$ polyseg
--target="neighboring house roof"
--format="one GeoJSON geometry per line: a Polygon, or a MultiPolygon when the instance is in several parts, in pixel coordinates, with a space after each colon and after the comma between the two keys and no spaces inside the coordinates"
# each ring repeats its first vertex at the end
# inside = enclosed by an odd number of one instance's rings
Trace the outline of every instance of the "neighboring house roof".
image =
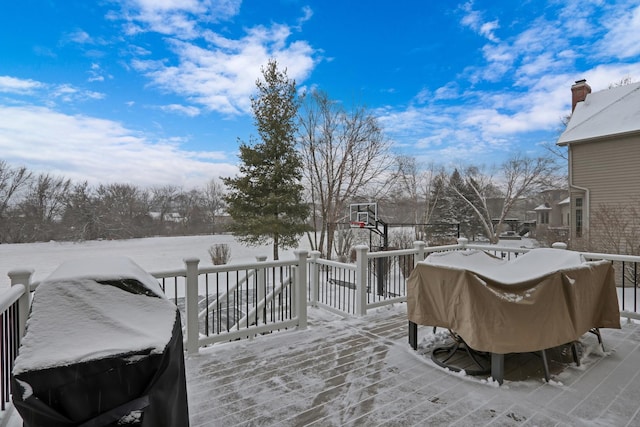
{"type": "Polygon", "coordinates": [[[577,104],[566,129],[557,141],[557,145],[566,145],[573,142],[590,140],[612,135],[640,132],[640,83],[635,83],[588,94],[585,100],[577,104]]]}
{"type": "Polygon", "coordinates": [[[547,211],[552,210],[551,206],[547,203],[545,203],[538,206],[539,207],[534,208],[534,211],[547,211]]]}

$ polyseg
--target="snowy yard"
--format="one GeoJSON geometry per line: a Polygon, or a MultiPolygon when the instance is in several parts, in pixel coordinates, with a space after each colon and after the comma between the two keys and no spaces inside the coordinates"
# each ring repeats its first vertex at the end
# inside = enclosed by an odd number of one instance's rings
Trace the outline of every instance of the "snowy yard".
{"type": "MultiPolygon", "coordinates": [[[[199,257],[201,266],[212,265],[208,250],[214,244],[228,244],[231,252],[230,264],[255,261],[257,256],[266,256],[271,258],[272,249],[270,245],[253,247],[241,245],[232,235],[207,235],[201,236],[161,237],[123,240],[72,242],[56,242],[17,244],[0,244],[0,290],[9,287],[8,271],[18,268],[34,269],[35,273],[32,279],[38,281],[44,279],[63,262],[74,259],[127,256],[147,271],[152,272],[184,268],[183,258],[199,257]]],[[[293,249],[280,252],[280,259],[293,259],[293,249]]],[[[302,238],[300,249],[308,250],[307,240],[302,238]]]]}

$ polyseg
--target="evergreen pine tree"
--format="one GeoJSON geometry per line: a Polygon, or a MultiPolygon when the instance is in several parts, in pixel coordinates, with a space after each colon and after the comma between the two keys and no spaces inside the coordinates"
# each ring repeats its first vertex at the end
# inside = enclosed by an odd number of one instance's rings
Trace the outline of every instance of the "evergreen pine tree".
{"type": "Polygon", "coordinates": [[[261,141],[250,139],[250,144],[240,143],[240,176],[222,179],[229,190],[225,198],[228,212],[234,220],[230,229],[243,243],[253,245],[263,244],[272,240],[274,261],[278,259],[278,250],[297,246],[300,237],[309,228],[306,223],[309,213],[309,206],[303,200],[303,187],[300,182],[301,178],[301,159],[295,148],[295,120],[299,104],[296,95],[295,81],[289,80],[285,71],[278,71],[276,60],[270,60],[262,70],[264,81],[258,79],[256,83],[258,94],[251,98],[251,102],[254,119],[261,141]]]}
{"type": "Polygon", "coordinates": [[[467,237],[471,240],[475,240],[475,236],[480,230],[478,226],[478,222],[473,211],[466,202],[457,195],[451,188],[454,187],[469,200],[476,201],[477,197],[468,186],[457,169],[455,169],[450,176],[448,193],[450,205],[449,204],[450,213],[460,225],[461,236],[467,237]]]}

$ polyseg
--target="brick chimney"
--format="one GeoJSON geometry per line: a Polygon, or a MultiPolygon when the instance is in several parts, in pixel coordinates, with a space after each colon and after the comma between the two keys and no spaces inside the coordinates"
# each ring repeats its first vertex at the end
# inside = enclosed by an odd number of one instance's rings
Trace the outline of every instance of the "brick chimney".
{"type": "Polygon", "coordinates": [[[571,86],[572,96],[572,114],[575,109],[577,103],[585,100],[587,95],[591,93],[591,88],[586,82],[586,78],[581,80],[575,81],[575,84],[571,86]]]}

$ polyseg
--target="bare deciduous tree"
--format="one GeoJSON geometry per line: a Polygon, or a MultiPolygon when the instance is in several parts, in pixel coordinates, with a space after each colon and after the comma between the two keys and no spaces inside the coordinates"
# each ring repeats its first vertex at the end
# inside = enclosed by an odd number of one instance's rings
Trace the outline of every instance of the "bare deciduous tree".
{"type": "Polygon", "coordinates": [[[309,234],[312,248],[320,251],[326,256],[330,257],[334,248],[334,236],[336,229],[336,223],[347,215],[347,205],[357,196],[365,192],[367,187],[379,179],[383,178],[390,165],[389,146],[375,117],[364,106],[358,106],[347,112],[338,102],[329,99],[326,93],[316,91],[306,96],[299,113],[298,139],[300,144],[304,165],[303,171],[309,186],[310,199],[314,206],[312,212],[312,221],[321,228],[319,233],[309,234]]]}
{"type": "Polygon", "coordinates": [[[216,216],[220,214],[225,207],[224,196],[225,195],[223,186],[219,180],[215,179],[211,179],[204,188],[203,193],[203,201],[207,216],[210,223],[212,233],[216,233],[216,216]]]}
{"type": "Polygon", "coordinates": [[[63,220],[63,224],[66,229],[66,234],[67,238],[75,240],[90,240],[99,237],[100,226],[99,221],[99,216],[97,210],[97,201],[87,181],[82,182],[84,183],[77,184],[71,189],[67,198],[63,220]]]}
{"type": "Polygon", "coordinates": [[[32,173],[28,171],[25,167],[12,167],[5,160],[0,160],[0,242],[6,242],[15,241],[15,226],[8,218],[10,214],[8,211],[12,204],[16,204],[15,199],[20,190],[27,187],[32,177],[32,173]]]}
{"type": "Polygon", "coordinates": [[[165,222],[167,215],[171,214],[178,196],[181,191],[179,186],[167,184],[169,185],[159,186],[151,188],[151,205],[154,210],[158,212],[161,231],[165,226],[165,222]]]}
{"type": "Polygon", "coordinates": [[[223,188],[218,180],[212,180],[206,187],[185,191],[174,185],[157,186],[149,191],[130,184],[103,184],[92,188],[86,181],[74,184],[69,179],[44,173],[35,176],[24,167],[13,167],[0,159],[0,242],[14,243],[44,241],[52,239],[81,240],[104,238],[123,238],[162,235],[188,234],[211,232],[215,216],[223,207],[223,188]],[[160,218],[153,220],[150,212],[160,212],[160,218]],[[175,216],[165,215],[174,212],[175,216]]]}
{"type": "MultiPolygon", "coordinates": [[[[589,240],[574,242],[573,246],[583,245],[583,247],[571,247],[575,250],[585,250],[589,251],[628,255],[640,256],[640,211],[638,198],[631,198],[627,203],[613,204],[600,204],[593,210],[590,222],[589,240]]],[[[616,280],[619,286],[624,279],[627,283],[637,283],[640,277],[640,273],[634,263],[622,263],[620,269],[616,269],[616,280]]]]}
{"type": "Polygon", "coordinates": [[[0,217],[1,219],[10,204],[12,199],[19,191],[21,189],[27,186],[32,176],[32,173],[27,171],[26,167],[11,167],[8,163],[3,160],[0,160],[0,217]]]}
{"type": "Polygon", "coordinates": [[[437,178],[444,172],[431,163],[427,168],[421,168],[415,157],[401,155],[396,158],[396,171],[394,172],[393,179],[395,185],[392,198],[398,199],[398,197],[405,198],[409,203],[407,211],[412,214],[411,222],[416,225],[414,228],[414,240],[428,240],[427,229],[419,224],[426,224],[431,223],[438,203],[442,195],[442,187],[437,186],[437,178]]]}
{"type": "Polygon", "coordinates": [[[26,226],[24,230],[28,241],[33,241],[37,239],[44,239],[48,240],[56,237],[54,232],[55,224],[61,222],[64,211],[65,205],[71,186],[70,180],[62,177],[55,177],[48,174],[41,174],[31,181],[25,197],[20,206],[20,210],[26,226]]]}
{"type": "Polygon", "coordinates": [[[611,89],[617,87],[623,86],[635,83],[635,80],[629,75],[609,84],[608,88],[611,89]]]}
{"type": "Polygon", "coordinates": [[[126,238],[139,237],[145,235],[145,229],[149,224],[151,220],[149,213],[149,194],[147,190],[142,190],[135,186],[130,184],[110,184],[106,185],[100,185],[97,189],[96,193],[100,201],[97,211],[103,228],[103,235],[100,237],[111,238],[126,238]]]}
{"type": "Polygon", "coordinates": [[[497,243],[499,239],[499,233],[502,225],[516,202],[521,199],[545,188],[553,187],[557,182],[554,174],[553,161],[548,157],[532,158],[516,155],[504,163],[500,169],[500,176],[497,180],[493,176],[484,174],[477,168],[473,167],[467,169],[462,177],[467,193],[459,186],[451,186],[452,190],[472,209],[481,223],[488,237],[492,243],[497,243]],[[492,212],[488,202],[491,196],[499,195],[502,200],[501,206],[498,212],[492,212]]]}
{"type": "Polygon", "coordinates": [[[201,192],[193,188],[192,190],[180,192],[176,199],[176,211],[179,215],[181,228],[182,233],[188,233],[190,229],[196,230],[205,223],[205,212],[203,208],[204,204],[201,192]]]}
{"type": "Polygon", "coordinates": [[[590,243],[587,250],[601,252],[631,255],[640,255],[640,210],[638,207],[638,200],[634,199],[625,204],[601,204],[593,211],[592,215],[590,231],[590,243]]]}

